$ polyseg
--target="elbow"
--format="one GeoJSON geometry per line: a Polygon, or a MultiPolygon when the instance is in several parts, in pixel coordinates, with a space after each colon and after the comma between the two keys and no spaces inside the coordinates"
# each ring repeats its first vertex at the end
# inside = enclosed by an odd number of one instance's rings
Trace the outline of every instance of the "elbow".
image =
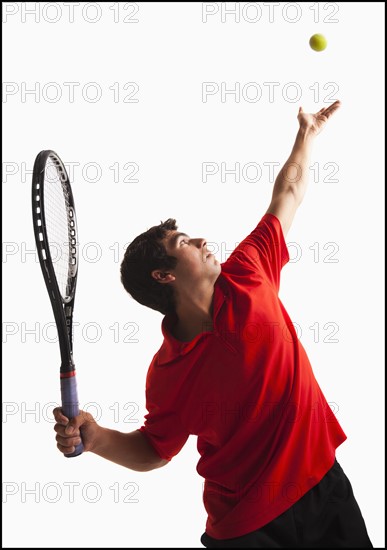
{"type": "Polygon", "coordinates": [[[131,467],[131,469],[136,471],[139,472],[146,472],[154,470],[162,467],[169,463],[169,461],[168,460],[159,458],[160,459],[149,461],[145,461],[141,463],[131,467]]]}

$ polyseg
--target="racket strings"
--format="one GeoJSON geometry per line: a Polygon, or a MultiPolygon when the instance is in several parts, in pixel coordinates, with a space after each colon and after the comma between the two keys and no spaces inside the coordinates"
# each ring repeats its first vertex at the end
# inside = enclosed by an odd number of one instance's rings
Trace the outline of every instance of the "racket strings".
{"type": "Polygon", "coordinates": [[[71,295],[72,285],[71,269],[76,259],[75,253],[76,244],[75,221],[69,213],[73,211],[69,207],[69,197],[66,184],[62,182],[62,178],[66,178],[65,173],[61,171],[60,167],[49,157],[46,164],[44,188],[44,204],[46,228],[51,257],[60,293],[65,300],[71,295]]]}

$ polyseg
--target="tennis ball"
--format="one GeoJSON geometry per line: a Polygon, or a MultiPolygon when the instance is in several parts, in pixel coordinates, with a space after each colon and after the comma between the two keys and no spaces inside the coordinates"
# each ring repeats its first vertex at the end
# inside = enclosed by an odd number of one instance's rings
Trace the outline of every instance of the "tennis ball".
{"type": "Polygon", "coordinates": [[[310,38],[309,43],[311,48],[316,51],[323,51],[327,46],[327,41],[325,37],[321,34],[315,34],[310,38]]]}

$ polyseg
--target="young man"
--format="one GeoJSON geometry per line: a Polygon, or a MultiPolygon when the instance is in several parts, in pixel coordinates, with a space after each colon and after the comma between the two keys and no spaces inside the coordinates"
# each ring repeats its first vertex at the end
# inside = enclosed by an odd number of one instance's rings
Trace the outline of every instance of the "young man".
{"type": "Polygon", "coordinates": [[[149,412],[143,427],[128,434],[100,427],[87,412],[69,421],[58,408],[54,411],[57,446],[62,453],[71,453],[81,434],[85,450],[137,471],[146,471],[165,466],[182,448],[190,434],[197,435],[200,458],[196,469],[205,480],[203,500],[208,514],[206,530],[201,539],[205,547],[372,547],[364,522],[349,481],[335,458],[335,450],[346,438],[315,379],[306,353],[278,296],[281,269],[289,260],[285,237],[306,191],[312,143],[339,106],[338,101],[314,114],[298,113],[299,129],[291,155],[276,179],[269,208],[256,227],[221,265],[208,250],[204,239],[191,237],[178,231],[174,220],[170,219],[138,236],[127,249],[121,267],[121,277],[126,290],[139,302],[164,314],[162,325],[164,341],[149,367],[146,384],[146,404],[149,412]]]}

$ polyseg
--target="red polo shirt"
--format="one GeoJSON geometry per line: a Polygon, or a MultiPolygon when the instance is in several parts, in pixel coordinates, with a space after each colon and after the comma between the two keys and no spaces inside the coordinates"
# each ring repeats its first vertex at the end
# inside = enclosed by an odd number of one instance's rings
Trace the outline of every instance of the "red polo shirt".
{"type": "Polygon", "coordinates": [[[181,450],[189,435],[197,435],[197,446],[200,456],[196,471],[205,479],[203,499],[208,516],[206,531],[211,537],[221,539],[237,537],[262,527],[285,511],[321,480],[333,464],[336,449],[346,438],[315,378],[309,360],[290,319],[278,295],[281,269],[290,260],[279,219],[273,215],[265,214],[255,229],[233,252],[224,264],[214,287],[213,331],[204,331],[189,342],[183,343],[174,338],[168,329],[171,320],[166,316],[162,321],[163,344],[152,360],[146,380],[146,422],[140,429],[148,438],[161,458],[170,460],[181,450]]]}

